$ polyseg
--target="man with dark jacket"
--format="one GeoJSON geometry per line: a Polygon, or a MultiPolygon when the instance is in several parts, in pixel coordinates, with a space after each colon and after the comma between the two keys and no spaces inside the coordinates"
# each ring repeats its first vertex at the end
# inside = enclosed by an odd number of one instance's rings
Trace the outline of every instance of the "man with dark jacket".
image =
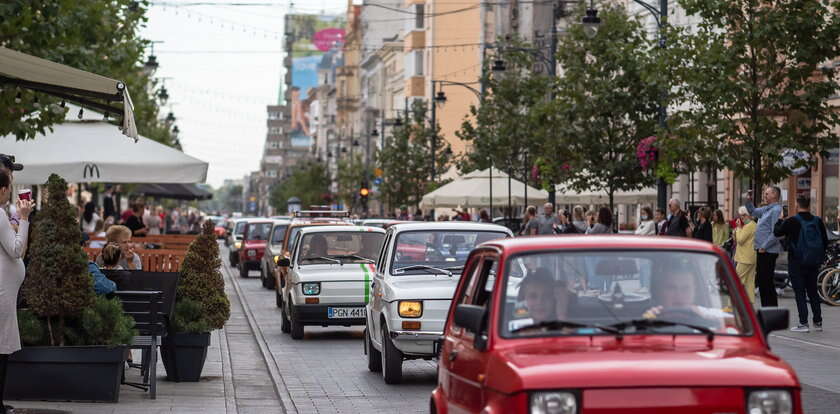
{"type": "Polygon", "coordinates": [[[799,317],[799,324],[789,330],[796,332],[809,332],[808,317],[808,302],[813,313],[814,326],[817,331],[822,331],[822,318],[820,304],[821,300],[818,295],[817,286],[817,278],[819,269],[825,257],[825,251],[828,241],[825,225],[820,218],[810,213],[810,199],[801,195],[796,201],[797,207],[797,214],[782,221],[777,222],[774,228],[774,236],[784,238],[788,247],[789,276],[794,290],[799,317]]]}

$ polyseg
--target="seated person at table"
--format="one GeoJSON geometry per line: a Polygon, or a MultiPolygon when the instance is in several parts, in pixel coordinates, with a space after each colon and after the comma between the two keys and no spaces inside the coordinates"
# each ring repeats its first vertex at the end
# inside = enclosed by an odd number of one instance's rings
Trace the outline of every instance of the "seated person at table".
{"type": "MultiPolygon", "coordinates": [[[[106,240],[108,244],[115,244],[119,247],[121,254],[118,265],[127,270],[142,270],[142,264],[139,255],[134,252],[134,247],[131,241],[132,234],[128,227],[120,225],[114,225],[108,228],[106,236],[106,240]]],[[[104,263],[102,253],[100,252],[96,259],[96,264],[103,267],[104,263]]]]}
{"type": "Polygon", "coordinates": [[[93,262],[88,262],[88,268],[89,272],[94,280],[94,290],[96,294],[101,295],[105,295],[109,294],[113,292],[117,289],[116,283],[107,278],[97,265],[93,262]]]}
{"type": "Polygon", "coordinates": [[[652,275],[651,288],[651,299],[655,306],[647,310],[642,316],[646,319],[655,319],[665,317],[664,319],[712,327],[720,327],[722,321],[732,321],[733,315],[719,308],[705,306],[709,298],[705,296],[698,278],[692,271],[685,269],[680,269],[670,272],[657,272],[652,275]]]}
{"type": "Polygon", "coordinates": [[[101,269],[106,270],[123,270],[123,267],[119,263],[122,256],[122,252],[118,244],[114,243],[109,243],[102,248],[101,255],[103,264],[100,267],[101,269]]]}

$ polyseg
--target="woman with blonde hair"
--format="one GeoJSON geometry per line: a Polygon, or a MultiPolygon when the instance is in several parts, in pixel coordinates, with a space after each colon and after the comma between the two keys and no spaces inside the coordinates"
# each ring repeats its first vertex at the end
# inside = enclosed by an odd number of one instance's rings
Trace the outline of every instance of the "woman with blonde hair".
{"type": "Polygon", "coordinates": [[[733,237],[736,243],[734,259],[736,263],[736,272],[745,289],[751,303],[755,303],[756,252],[754,249],[754,244],[756,224],[750,215],[746,207],[742,206],[738,209],[739,215],[736,228],[733,232],[733,237]]]}
{"type": "MultiPolygon", "coordinates": [[[[134,252],[134,247],[131,241],[132,233],[128,227],[121,225],[110,226],[106,234],[106,242],[109,244],[116,244],[119,248],[121,252],[121,256],[117,264],[127,270],[142,270],[142,263],[138,254],[134,252]]],[[[96,259],[96,264],[101,267],[104,265],[103,254],[100,252],[96,259]]]]}

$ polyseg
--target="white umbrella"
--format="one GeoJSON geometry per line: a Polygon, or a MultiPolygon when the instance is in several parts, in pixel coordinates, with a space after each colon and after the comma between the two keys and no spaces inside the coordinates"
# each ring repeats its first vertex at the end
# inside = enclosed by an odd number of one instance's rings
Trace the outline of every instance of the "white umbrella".
{"type": "MultiPolygon", "coordinates": [[[[580,192],[572,190],[561,184],[556,186],[556,196],[557,204],[591,204],[596,205],[609,203],[609,197],[606,191],[584,191],[580,192]]],[[[655,188],[643,188],[645,189],[630,191],[616,191],[614,194],[614,204],[636,204],[655,203],[657,199],[657,192],[655,188]]]]}
{"type": "MultiPolygon", "coordinates": [[[[421,208],[453,208],[457,207],[468,208],[472,207],[477,208],[490,206],[490,171],[486,169],[479,171],[472,172],[425,195],[420,202],[421,208]]],[[[509,193],[512,205],[537,204],[544,203],[548,196],[547,192],[528,186],[527,192],[528,196],[527,203],[524,198],[525,184],[515,179],[510,179],[510,192],[508,185],[508,175],[494,168],[492,172],[492,205],[497,206],[507,206],[509,193]]]]}
{"type": "Polygon", "coordinates": [[[44,184],[51,173],[56,173],[69,182],[159,183],[200,183],[205,181],[208,163],[139,135],[137,142],[121,139],[121,134],[112,124],[102,121],[102,116],[86,110],[82,121],[73,121],[79,108],[68,104],[67,122],[53,126],[52,132],[36,136],[34,140],[18,141],[11,135],[0,138],[0,152],[16,156],[16,161],[24,165],[24,170],[15,173],[15,184],[36,185],[44,184]]]}

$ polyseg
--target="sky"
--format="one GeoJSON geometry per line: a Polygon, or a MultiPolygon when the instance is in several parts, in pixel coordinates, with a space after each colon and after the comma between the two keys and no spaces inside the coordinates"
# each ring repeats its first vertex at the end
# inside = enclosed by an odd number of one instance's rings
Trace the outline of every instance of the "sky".
{"type": "MultiPolygon", "coordinates": [[[[161,117],[171,111],[175,114],[184,152],[209,163],[207,183],[218,188],[227,178],[238,179],[258,169],[266,133],[266,105],[276,105],[281,80],[283,17],[290,9],[288,0],[252,0],[242,1],[208,0],[199,3],[228,3],[224,5],[188,5],[199,2],[188,0],[150,0],[147,23],[140,35],[155,42],[154,52],[160,65],[155,75],[163,82],[170,96],[166,106],[161,109],[161,117]],[[265,3],[267,6],[234,6],[230,3],[265,3]]],[[[344,14],[346,0],[299,0],[292,3],[292,13],[309,13],[344,14]]]]}

